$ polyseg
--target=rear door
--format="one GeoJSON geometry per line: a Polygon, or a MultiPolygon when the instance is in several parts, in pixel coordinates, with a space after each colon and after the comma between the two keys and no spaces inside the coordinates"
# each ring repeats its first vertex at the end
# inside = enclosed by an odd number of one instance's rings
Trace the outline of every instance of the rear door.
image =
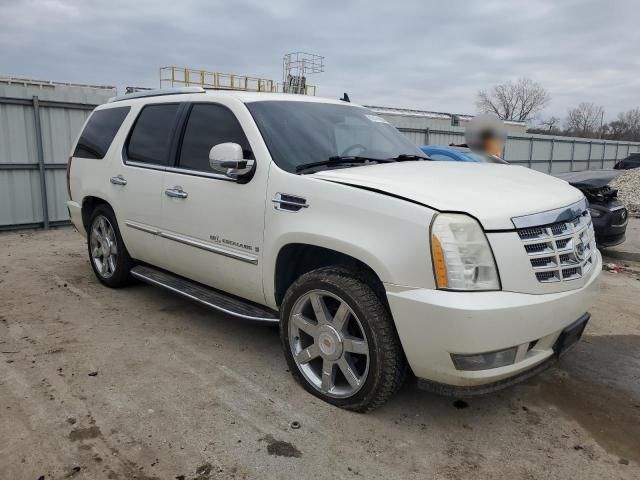
{"type": "Polygon", "coordinates": [[[173,169],[169,167],[165,173],[162,214],[162,237],[169,270],[218,289],[258,302],[264,302],[260,265],[263,237],[265,200],[269,162],[264,158],[256,158],[256,171],[247,183],[239,183],[213,171],[209,164],[209,150],[219,143],[232,142],[242,146],[246,160],[255,158],[248,138],[258,138],[257,128],[244,104],[221,98],[219,103],[196,103],[189,105],[173,169]],[[247,135],[245,129],[250,129],[253,134],[247,135]]]}
{"type": "Polygon", "coordinates": [[[132,257],[161,267],[165,266],[160,240],[158,236],[161,214],[164,171],[169,162],[174,133],[182,105],[178,103],[153,103],[144,106],[140,111],[129,134],[122,152],[122,161],[111,178],[112,196],[115,210],[123,239],[132,257]]]}

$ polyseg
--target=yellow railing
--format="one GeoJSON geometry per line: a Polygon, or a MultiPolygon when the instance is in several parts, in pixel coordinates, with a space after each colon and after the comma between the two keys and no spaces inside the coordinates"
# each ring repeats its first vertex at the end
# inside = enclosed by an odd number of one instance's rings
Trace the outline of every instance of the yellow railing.
{"type": "MultiPolygon", "coordinates": [[[[192,86],[200,86],[204,88],[234,90],[253,92],[283,92],[282,84],[268,79],[231,74],[194,69],[183,67],[168,66],[160,68],[160,88],[169,87],[192,86]]],[[[316,87],[312,85],[306,85],[304,94],[309,95],[315,95],[316,91],[316,87]]]]}

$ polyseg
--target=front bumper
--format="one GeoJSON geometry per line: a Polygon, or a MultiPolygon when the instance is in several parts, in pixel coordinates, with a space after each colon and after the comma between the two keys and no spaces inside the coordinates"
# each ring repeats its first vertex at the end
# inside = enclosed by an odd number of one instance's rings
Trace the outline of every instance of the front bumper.
{"type": "Polygon", "coordinates": [[[527,294],[501,291],[497,292],[457,292],[422,289],[386,284],[387,295],[398,333],[410,366],[417,377],[440,386],[475,387],[496,383],[522,374],[551,361],[554,356],[553,346],[563,329],[585,314],[591,304],[598,277],[602,267],[602,259],[598,252],[591,276],[582,288],[563,292],[546,294],[527,294]],[[456,369],[451,358],[451,354],[473,354],[500,350],[518,346],[514,364],[486,370],[467,371],[456,369]]]}
{"type": "Polygon", "coordinates": [[[596,237],[596,241],[599,247],[611,247],[625,242],[625,235],[628,219],[628,213],[626,209],[619,201],[615,200],[604,203],[599,203],[591,202],[590,209],[600,211],[600,216],[596,217],[592,215],[592,220],[596,237]]]}

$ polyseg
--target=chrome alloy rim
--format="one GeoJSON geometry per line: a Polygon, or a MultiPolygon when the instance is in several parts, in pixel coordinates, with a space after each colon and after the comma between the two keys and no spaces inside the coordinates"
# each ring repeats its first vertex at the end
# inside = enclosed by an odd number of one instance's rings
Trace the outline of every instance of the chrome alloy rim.
{"type": "Polygon", "coordinates": [[[306,293],[297,300],[292,309],[289,320],[288,335],[291,352],[299,370],[308,382],[317,390],[330,397],[339,398],[351,397],[361,389],[366,380],[369,368],[369,348],[362,324],[348,304],[335,294],[321,290],[313,290],[306,293]]]}
{"type": "Polygon", "coordinates": [[[117,243],[114,229],[109,220],[104,216],[100,214],[94,221],[91,227],[90,234],[90,243],[91,259],[96,269],[102,278],[109,278],[115,273],[118,253],[117,248],[117,243]]]}

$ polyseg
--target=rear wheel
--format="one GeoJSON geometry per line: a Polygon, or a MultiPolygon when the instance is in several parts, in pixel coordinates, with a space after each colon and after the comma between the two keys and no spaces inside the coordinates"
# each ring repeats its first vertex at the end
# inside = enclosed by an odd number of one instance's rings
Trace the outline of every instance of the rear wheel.
{"type": "Polygon", "coordinates": [[[355,274],[347,270],[329,267],[310,272],[300,277],[288,290],[282,305],[281,337],[286,357],[293,375],[307,391],[328,402],[343,408],[364,412],[382,405],[399,387],[404,377],[405,362],[402,350],[390,315],[370,286],[357,278],[355,274]]]}
{"type": "Polygon", "coordinates": [[[128,284],[130,280],[129,274],[133,264],[122,239],[112,209],[106,205],[99,205],[92,213],[89,224],[88,237],[88,249],[90,261],[95,274],[100,282],[112,288],[117,288],[128,284]]]}

